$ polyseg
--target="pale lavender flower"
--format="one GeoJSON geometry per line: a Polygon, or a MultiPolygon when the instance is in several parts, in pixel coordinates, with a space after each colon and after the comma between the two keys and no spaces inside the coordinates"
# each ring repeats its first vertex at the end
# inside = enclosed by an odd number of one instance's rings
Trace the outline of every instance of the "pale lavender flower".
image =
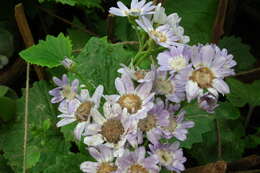
{"type": "Polygon", "coordinates": [[[191,59],[193,67],[185,71],[182,71],[181,78],[186,78],[188,81],[186,85],[186,90],[187,100],[190,101],[195,98],[207,91],[214,95],[218,98],[218,93],[225,94],[230,92],[228,85],[224,82],[223,78],[234,74],[234,70],[232,69],[237,63],[233,60],[233,56],[228,54],[227,53],[226,49],[221,50],[215,45],[206,45],[204,46],[200,45],[198,46],[192,46],[192,54],[191,59]]]}
{"type": "Polygon", "coordinates": [[[103,144],[112,148],[114,148],[115,152],[114,151],[115,156],[119,156],[123,154],[125,148],[125,144],[130,133],[136,133],[136,129],[137,123],[136,121],[130,121],[129,116],[126,109],[122,111],[119,104],[115,103],[111,104],[110,102],[106,102],[103,107],[104,116],[97,112],[95,116],[93,116],[94,123],[93,121],[92,126],[92,127],[86,130],[84,136],[86,136],[84,139],[84,143],[88,145],[89,146],[96,146],[102,144],[103,144]]]}
{"type": "Polygon", "coordinates": [[[121,106],[122,109],[126,109],[129,114],[129,118],[138,120],[146,117],[148,111],[153,108],[153,103],[154,93],[151,93],[152,87],[152,82],[147,82],[140,84],[135,88],[134,84],[130,77],[127,75],[122,75],[121,78],[116,78],[115,83],[116,88],[119,94],[120,95],[113,95],[113,97],[110,97],[112,102],[117,103],[121,106]]]}
{"type": "Polygon", "coordinates": [[[208,112],[209,113],[214,113],[214,110],[217,106],[218,108],[218,98],[212,94],[207,92],[207,93],[204,94],[198,97],[198,101],[197,99],[200,108],[208,112]]]}
{"type": "Polygon", "coordinates": [[[59,107],[59,111],[63,114],[58,115],[58,118],[63,118],[57,123],[57,127],[65,126],[66,125],[76,121],[78,122],[76,127],[74,130],[74,134],[77,139],[80,140],[81,136],[85,131],[88,128],[90,128],[94,125],[90,124],[91,117],[95,117],[98,112],[97,108],[98,109],[101,97],[103,93],[103,86],[98,86],[95,92],[92,97],[90,97],[87,89],[83,89],[82,88],[81,93],[78,97],[78,99],[68,102],[62,102],[59,107]]]}
{"type": "Polygon", "coordinates": [[[186,81],[181,79],[178,79],[174,77],[169,77],[167,72],[165,71],[163,71],[157,70],[155,82],[155,90],[156,94],[161,95],[165,95],[167,99],[173,102],[178,103],[183,100],[185,99],[185,87],[186,81]]]}
{"type": "Polygon", "coordinates": [[[117,170],[117,166],[113,163],[114,157],[113,150],[110,148],[104,145],[100,145],[95,147],[92,147],[88,148],[90,155],[97,160],[97,162],[87,161],[81,163],[80,168],[84,173],[103,173],[103,172],[107,173],[111,173],[116,171],[117,170]]]}
{"type": "Polygon", "coordinates": [[[155,76],[155,71],[153,67],[149,70],[139,69],[137,66],[136,70],[134,67],[128,67],[123,64],[121,64],[122,68],[118,69],[118,72],[122,74],[122,75],[126,75],[130,76],[131,79],[137,81],[138,83],[151,82],[154,80],[155,76]]]}
{"type": "Polygon", "coordinates": [[[169,118],[169,123],[167,127],[163,127],[164,131],[164,137],[168,139],[173,138],[171,137],[176,137],[177,139],[182,141],[186,140],[188,131],[187,129],[190,128],[194,127],[194,122],[192,121],[185,121],[184,119],[185,111],[181,111],[176,115],[171,115],[169,118]]]}
{"type": "Polygon", "coordinates": [[[158,164],[158,160],[156,156],[152,155],[154,156],[145,157],[146,152],[144,147],[139,147],[133,152],[125,152],[122,157],[118,158],[117,162],[118,168],[117,172],[115,173],[130,173],[128,172],[135,173],[159,173],[160,169],[157,165],[158,164]]]}
{"type": "Polygon", "coordinates": [[[164,104],[162,100],[157,98],[156,103],[153,108],[148,113],[147,117],[143,119],[139,120],[138,124],[138,128],[141,133],[141,134],[145,133],[147,137],[147,138],[151,143],[155,144],[159,143],[159,139],[160,141],[162,134],[163,136],[163,128],[161,127],[165,127],[168,126],[169,122],[169,112],[164,108],[164,104]]]}
{"type": "Polygon", "coordinates": [[[153,27],[153,23],[148,19],[146,17],[142,17],[138,20],[136,20],[137,24],[146,32],[147,32],[150,37],[158,44],[163,47],[169,48],[170,46],[179,45],[179,43],[177,43],[178,39],[178,37],[174,35],[174,34],[169,25],[165,24],[155,28],[153,27]]]}
{"type": "Polygon", "coordinates": [[[185,163],[187,159],[183,156],[183,152],[181,148],[179,148],[179,142],[174,142],[176,143],[168,144],[163,144],[149,145],[151,151],[153,155],[155,155],[159,161],[159,163],[160,165],[165,167],[169,170],[171,171],[175,171],[176,173],[180,173],[180,172],[185,170],[185,168],[183,164],[185,163]]]}
{"type": "Polygon", "coordinates": [[[67,101],[73,101],[76,99],[78,87],[79,85],[79,80],[77,79],[73,80],[71,84],[70,83],[66,74],[65,73],[62,77],[62,79],[56,78],[58,77],[53,77],[53,80],[54,82],[58,87],[51,90],[49,92],[50,95],[55,96],[51,99],[51,103],[57,103],[67,101]]]}
{"type": "Polygon", "coordinates": [[[158,62],[159,66],[160,64],[159,70],[164,71],[170,71],[171,74],[178,72],[183,69],[187,67],[189,65],[190,57],[189,47],[188,46],[180,45],[181,46],[174,47],[174,46],[170,48],[170,49],[158,54],[157,58],[158,62]]]}
{"type": "Polygon", "coordinates": [[[152,14],[155,12],[153,11],[155,7],[152,2],[150,2],[146,3],[146,0],[140,0],[142,1],[136,0],[132,0],[131,4],[131,8],[130,9],[125,6],[121,1],[118,1],[117,4],[119,8],[111,7],[109,11],[109,13],[113,14],[117,16],[133,16],[137,17],[145,15],[152,14]]]}
{"type": "Polygon", "coordinates": [[[70,69],[75,63],[75,62],[67,57],[65,57],[65,58],[61,63],[66,69],[70,69]]]}

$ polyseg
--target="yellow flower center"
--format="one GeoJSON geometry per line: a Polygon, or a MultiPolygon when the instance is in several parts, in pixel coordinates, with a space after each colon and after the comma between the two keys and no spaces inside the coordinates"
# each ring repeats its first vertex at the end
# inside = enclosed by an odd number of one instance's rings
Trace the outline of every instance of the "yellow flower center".
{"type": "Polygon", "coordinates": [[[174,92],[174,88],[175,89],[170,80],[157,79],[155,84],[156,88],[157,91],[161,94],[166,95],[171,93],[174,92]]]}
{"type": "Polygon", "coordinates": [[[77,120],[82,122],[83,121],[87,121],[89,117],[90,111],[91,113],[91,108],[93,107],[93,103],[89,101],[87,101],[83,103],[77,108],[75,115],[77,120]]]}
{"type": "Polygon", "coordinates": [[[189,78],[192,80],[197,83],[198,83],[199,87],[205,89],[205,88],[209,88],[212,87],[212,82],[215,77],[213,73],[210,69],[206,67],[201,67],[203,68],[199,68],[199,69],[192,72],[192,76],[189,78]]]}
{"type": "Polygon", "coordinates": [[[133,166],[132,164],[130,168],[128,168],[128,173],[149,173],[147,169],[142,166],[138,164],[134,164],[133,166]]]}
{"type": "Polygon", "coordinates": [[[121,96],[119,99],[118,103],[119,103],[121,107],[126,108],[128,112],[132,114],[132,113],[136,113],[137,111],[141,109],[142,103],[142,101],[140,97],[134,94],[128,94],[121,96]]]}
{"type": "Polygon", "coordinates": [[[156,30],[153,30],[149,32],[154,36],[159,39],[159,42],[166,42],[167,40],[167,38],[165,34],[161,32],[156,30]]]}
{"type": "Polygon", "coordinates": [[[161,162],[163,165],[167,165],[171,164],[173,160],[173,156],[172,153],[171,153],[168,151],[161,149],[162,150],[157,150],[156,153],[159,157],[160,164],[161,162]]]}
{"type": "Polygon", "coordinates": [[[177,123],[175,118],[174,117],[170,117],[170,120],[168,126],[162,128],[169,131],[170,132],[174,132],[177,126],[177,123]]]}
{"type": "Polygon", "coordinates": [[[102,125],[101,130],[101,134],[105,137],[108,142],[113,143],[115,144],[119,142],[120,140],[121,135],[124,133],[124,128],[120,120],[114,119],[110,119],[108,120],[102,125]]]}
{"type": "Polygon", "coordinates": [[[144,79],[145,76],[147,72],[146,70],[139,70],[135,72],[134,75],[136,79],[137,80],[144,79]]]}
{"type": "Polygon", "coordinates": [[[156,120],[154,116],[155,115],[149,114],[148,114],[146,118],[139,120],[138,125],[138,126],[141,130],[142,131],[146,132],[152,129],[152,128],[156,127],[156,120]]]}
{"type": "Polygon", "coordinates": [[[117,170],[117,166],[116,166],[112,164],[112,165],[108,163],[101,163],[101,164],[98,169],[97,172],[98,173],[110,173],[117,170]]]}

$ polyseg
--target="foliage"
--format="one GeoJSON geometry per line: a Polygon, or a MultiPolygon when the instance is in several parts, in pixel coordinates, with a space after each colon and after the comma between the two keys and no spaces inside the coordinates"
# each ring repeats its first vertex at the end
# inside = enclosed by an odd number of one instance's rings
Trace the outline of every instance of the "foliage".
{"type": "Polygon", "coordinates": [[[91,88],[100,84],[106,86],[105,88],[107,95],[115,92],[114,84],[114,80],[118,75],[117,70],[120,66],[121,63],[126,64],[130,63],[130,59],[133,54],[131,51],[124,49],[123,45],[107,43],[106,37],[102,38],[98,38],[92,37],[85,46],[82,51],[79,55],[75,60],[78,64],[75,69],[81,77],[82,82],[86,82],[84,83],[91,88]],[[87,79],[87,81],[84,80],[87,79]]]}
{"type": "Polygon", "coordinates": [[[77,5],[86,7],[90,8],[91,7],[99,7],[100,9],[101,5],[100,7],[101,0],[37,0],[41,3],[46,1],[59,3],[68,5],[73,6],[77,5]]]}
{"type": "Polygon", "coordinates": [[[184,27],[186,35],[190,36],[191,41],[190,44],[205,43],[209,42],[211,41],[212,33],[212,29],[214,21],[216,14],[217,4],[218,0],[203,0],[199,1],[181,0],[173,0],[175,1],[168,0],[170,1],[165,1],[165,5],[167,13],[176,13],[182,18],[181,25],[184,27]]]}
{"type": "Polygon", "coordinates": [[[50,36],[50,35],[46,37],[46,41],[39,41],[39,44],[33,46],[21,52],[20,51],[20,56],[29,63],[38,65],[42,66],[46,66],[50,68],[55,67],[60,65],[62,60],[66,57],[71,57],[72,52],[72,48],[71,41],[68,37],[65,37],[62,33],[57,36],[59,37],[50,36]]]}
{"type": "Polygon", "coordinates": [[[237,38],[233,36],[231,37],[224,37],[224,38],[220,40],[219,45],[222,48],[226,48],[230,54],[232,54],[237,62],[236,70],[239,71],[247,70],[248,69],[252,68],[255,62],[256,62],[255,58],[250,52],[250,47],[247,45],[242,43],[242,42],[241,38],[237,38]],[[246,58],[246,62],[245,60],[246,58]]]}

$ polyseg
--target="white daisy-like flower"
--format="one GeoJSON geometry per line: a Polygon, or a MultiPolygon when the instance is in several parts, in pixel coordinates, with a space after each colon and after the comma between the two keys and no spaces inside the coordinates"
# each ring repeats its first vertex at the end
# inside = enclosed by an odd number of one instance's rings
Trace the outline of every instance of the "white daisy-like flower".
{"type": "Polygon", "coordinates": [[[93,125],[90,124],[91,117],[95,117],[98,112],[97,108],[98,109],[101,97],[103,93],[103,86],[98,86],[95,92],[91,98],[87,89],[82,89],[81,92],[80,96],[75,100],[68,102],[62,102],[59,107],[59,111],[63,114],[58,115],[58,118],[63,118],[57,123],[57,127],[59,127],[64,126],[73,122],[77,121],[78,123],[75,129],[74,130],[75,137],[80,140],[81,136],[85,131],[88,126],[92,127],[93,125]]]}
{"type": "Polygon", "coordinates": [[[212,94],[216,97],[218,97],[218,93],[225,94],[230,92],[228,85],[224,82],[223,78],[234,74],[234,70],[232,69],[237,63],[233,60],[233,55],[228,55],[226,49],[221,50],[215,45],[207,45],[203,46],[201,45],[199,46],[194,46],[192,52],[191,59],[193,67],[187,69],[178,74],[180,76],[177,78],[185,78],[189,81],[186,84],[186,90],[187,100],[190,101],[208,91],[208,92],[212,94]]]}
{"type": "Polygon", "coordinates": [[[141,0],[139,3],[139,0],[132,0],[131,4],[131,8],[130,9],[128,8],[120,1],[117,2],[118,8],[112,7],[110,8],[109,13],[113,14],[117,16],[136,16],[136,17],[145,15],[152,14],[155,12],[153,11],[155,7],[152,2],[150,2],[146,3],[146,0],[141,0]]]}
{"type": "Polygon", "coordinates": [[[111,173],[117,170],[117,166],[113,163],[114,157],[113,150],[110,148],[104,145],[100,145],[96,147],[89,147],[88,149],[91,156],[97,160],[97,162],[87,161],[81,163],[80,168],[84,173],[111,173]]]}
{"type": "Polygon", "coordinates": [[[155,14],[154,12],[152,21],[157,24],[162,25],[169,25],[170,28],[173,33],[179,39],[175,42],[177,42],[181,44],[185,44],[189,42],[190,40],[189,36],[184,35],[184,29],[180,25],[181,18],[179,17],[177,13],[173,13],[168,16],[167,15],[165,12],[165,8],[162,7],[160,2],[156,7],[155,10],[155,14]]]}
{"type": "Polygon", "coordinates": [[[177,45],[180,43],[177,43],[178,39],[178,37],[174,35],[174,34],[172,30],[168,24],[162,25],[158,27],[154,28],[153,25],[152,21],[151,21],[145,17],[142,17],[138,20],[136,20],[137,24],[146,32],[147,32],[150,37],[158,44],[163,47],[169,48],[171,46],[177,45]]]}
{"type": "Polygon", "coordinates": [[[147,112],[153,107],[153,103],[154,93],[151,93],[153,85],[153,83],[151,82],[147,82],[140,84],[135,88],[134,84],[130,77],[127,75],[122,75],[122,77],[120,78],[116,78],[115,83],[116,88],[119,94],[120,95],[114,95],[112,99],[114,103],[119,103],[122,109],[126,109],[129,114],[129,118],[137,120],[145,118],[147,116],[147,112]]]}
{"type": "Polygon", "coordinates": [[[171,74],[173,74],[185,68],[189,65],[190,56],[189,47],[187,46],[179,45],[181,46],[174,47],[174,46],[170,48],[170,49],[158,54],[157,58],[158,60],[158,64],[160,65],[159,70],[164,71],[170,71],[171,74]]]}
{"type": "Polygon", "coordinates": [[[122,68],[118,69],[118,72],[124,75],[126,75],[130,76],[130,78],[138,82],[138,83],[151,82],[154,80],[155,76],[155,71],[153,67],[149,70],[139,69],[137,66],[136,70],[134,67],[127,67],[126,65],[122,64],[121,63],[122,68]]]}
{"type": "Polygon", "coordinates": [[[102,116],[98,111],[94,117],[93,118],[94,122],[93,121],[92,127],[86,130],[84,135],[86,136],[84,139],[84,143],[88,145],[89,146],[96,146],[102,144],[103,144],[114,149],[115,150],[114,155],[118,156],[122,155],[125,148],[125,144],[130,133],[135,133],[137,125],[135,121],[130,121],[129,116],[126,110],[122,110],[119,104],[115,103],[111,105],[111,102],[106,102],[103,108],[104,116],[102,116]]]}

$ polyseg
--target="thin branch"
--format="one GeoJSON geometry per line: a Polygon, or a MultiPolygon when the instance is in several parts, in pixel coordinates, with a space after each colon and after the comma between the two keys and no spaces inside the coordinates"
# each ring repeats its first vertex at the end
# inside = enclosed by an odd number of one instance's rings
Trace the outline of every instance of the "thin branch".
{"type": "Polygon", "coordinates": [[[249,110],[247,115],[246,118],[245,125],[245,127],[246,129],[249,123],[253,112],[255,107],[251,105],[249,105],[249,110]]]}
{"type": "Polygon", "coordinates": [[[98,36],[98,34],[96,34],[96,33],[85,28],[73,23],[72,22],[57,15],[52,12],[51,11],[40,6],[38,6],[38,8],[51,16],[58,19],[59,20],[67,24],[71,25],[71,26],[76,28],[82,31],[94,36],[98,36]]]}
{"type": "Polygon", "coordinates": [[[250,70],[242,72],[240,72],[234,75],[235,77],[245,75],[252,73],[254,73],[260,71],[260,67],[257,67],[257,68],[250,70]]]}
{"type": "Polygon", "coordinates": [[[29,80],[30,64],[28,63],[27,62],[26,78],[26,82],[25,99],[25,106],[24,123],[24,133],[23,154],[23,173],[26,173],[26,168],[27,152],[27,148],[28,132],[28,109],[29,93],[29,80]]]}
{"type": "Polygon", "coordinates": [[[221,160],[222,158],[222,143],[221,136],[220,125],[218,120],[215,120],[217,135],[217,145],[218,149],[217,147],[218,155],[218,159],[221,160]]]}
{"type": "MultiPolygon", "coordinates": [[[[16,22],[18,26],[20,33],[27,48],[32,46],[33,44],[34,46],[34,40],[30,29],[25,15],[24,10],[22,3],[20,3],[15,6],[15,14],[16,22]]],[[[43,68],[38,66],[34,65],[34,70],[35,70],[39,80],[44,80],[45,78],[45,76],[43,68]]]]}
{"type": "Polygon", "coordinates": [[[213,33],[212,42],[215,43],[219,43],[217,42],[221,39],[220,38],[224,33],[224,26],[225,20],[228,4],[229,1],[227,0],[219,0],[218,8],[217,13],[215,20],[213,29],[213,33]]]}

